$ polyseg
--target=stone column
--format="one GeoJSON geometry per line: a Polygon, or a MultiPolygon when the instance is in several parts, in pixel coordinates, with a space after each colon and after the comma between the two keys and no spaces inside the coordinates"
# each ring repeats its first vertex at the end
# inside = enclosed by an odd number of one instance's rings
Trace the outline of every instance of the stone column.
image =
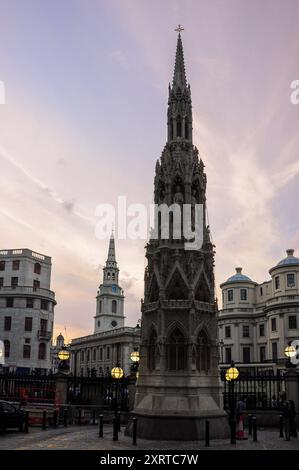
{"type": "Polygon", "coordinates": [[[296,369],[291,368],[287,370],[285,374],[286,396],[287,400],[293,400],[295,404],[296,411],[298,414],[299,410],[299,375],[296,369]]]}
{"type": "Polygon", "coordinates": [[[55,376],[56,380],[56,384],[55,399],[58,405],[67,404],[68,379],[68,378],[70,374],[62,373],[63,372],[58,372],[55,376]]]}

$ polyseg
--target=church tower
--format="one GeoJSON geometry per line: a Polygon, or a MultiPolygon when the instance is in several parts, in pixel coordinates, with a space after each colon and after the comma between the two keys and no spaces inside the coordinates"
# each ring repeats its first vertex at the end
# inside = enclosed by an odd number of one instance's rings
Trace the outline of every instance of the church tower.
{"type": "Polygon", "coordinates": [[[154,200],[157,205],[165,203],[168,207],[175,203],[180,205],[191,204],[191,215],[196,203],[203,205],[203,217],[201,230],[203,234],[202,248],[186,249],[184,236],[173,238],[171,216],[169,221],[170,235],[166,240],[161,237],[161,218],[157,218],[158,236],[149,240],[146,249],[147,266],[145,272],[145,288],[142,306],[141,345],[140,373],[137,383],[134,412],[138,420],[138,436],[151,439],[161,439],[190,440],[203,438],[205,420],[210,419],[211,437],[226,437],[228,433],[227,418],[222,406],[222,391],[218,368],[217,345],[217,325],[216,318],[217,308],[214,289],[214,247],[210,239],[209,228],[206,224],[206,176],[203,163],[199,156],[199,151],[193,144],[191,90],[186,78],[182,40],[179,27],[173,81],[169,88],[167,123],[167,142],[156,165],[154,187],[154,200]]]}
{"type": "Polygon", "coordinates": [[[96,299],[96,309],[94,333],[97,333],[112,330],[118,328],[124,327],[124,294],[122,289],[119,285],[119,270],[117,264],[115,253],[115,242],[113,233],[112,233],[109,244],[108,255],[105,267],[103,269],[103,282],[99,287],[96,299]]]}

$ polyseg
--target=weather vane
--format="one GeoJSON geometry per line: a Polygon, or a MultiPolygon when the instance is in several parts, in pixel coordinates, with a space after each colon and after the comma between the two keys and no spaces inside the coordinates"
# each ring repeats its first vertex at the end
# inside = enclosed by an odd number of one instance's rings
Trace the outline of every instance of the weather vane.
{"type": "Polygon", "coordinates": [[[182,27],[183,26],[179,24],[177,28],[175,30],[176,32],[180,33],[185,29],[182,27]]]}

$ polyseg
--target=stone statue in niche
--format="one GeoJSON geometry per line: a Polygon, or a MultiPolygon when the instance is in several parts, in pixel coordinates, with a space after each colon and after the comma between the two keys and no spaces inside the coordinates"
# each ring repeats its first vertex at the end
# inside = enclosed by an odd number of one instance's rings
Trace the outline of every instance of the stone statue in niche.
{"type": "Polygon", "coordinates": [[[175,192],[174,197],[173,199],[174,203],[181,205],[184,203],[184,197],[181,186],[178,183],[175,188],[175,192]]]}

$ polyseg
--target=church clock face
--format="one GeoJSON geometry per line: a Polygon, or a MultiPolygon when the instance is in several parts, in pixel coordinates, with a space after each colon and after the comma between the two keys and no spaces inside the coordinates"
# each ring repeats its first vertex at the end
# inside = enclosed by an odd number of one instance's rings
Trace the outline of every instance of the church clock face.
{"type": "Polygon", "coordinates": [[[113,320],[111,323],[112,328],[113,327],[116,327],[117,325],[117,321],[113,320]]]}
{"type": "Polygon", "coordinates": [[[116,293],[117,291],[117,286],[116,285],[112,285],[112,292],[116,293]]]}

